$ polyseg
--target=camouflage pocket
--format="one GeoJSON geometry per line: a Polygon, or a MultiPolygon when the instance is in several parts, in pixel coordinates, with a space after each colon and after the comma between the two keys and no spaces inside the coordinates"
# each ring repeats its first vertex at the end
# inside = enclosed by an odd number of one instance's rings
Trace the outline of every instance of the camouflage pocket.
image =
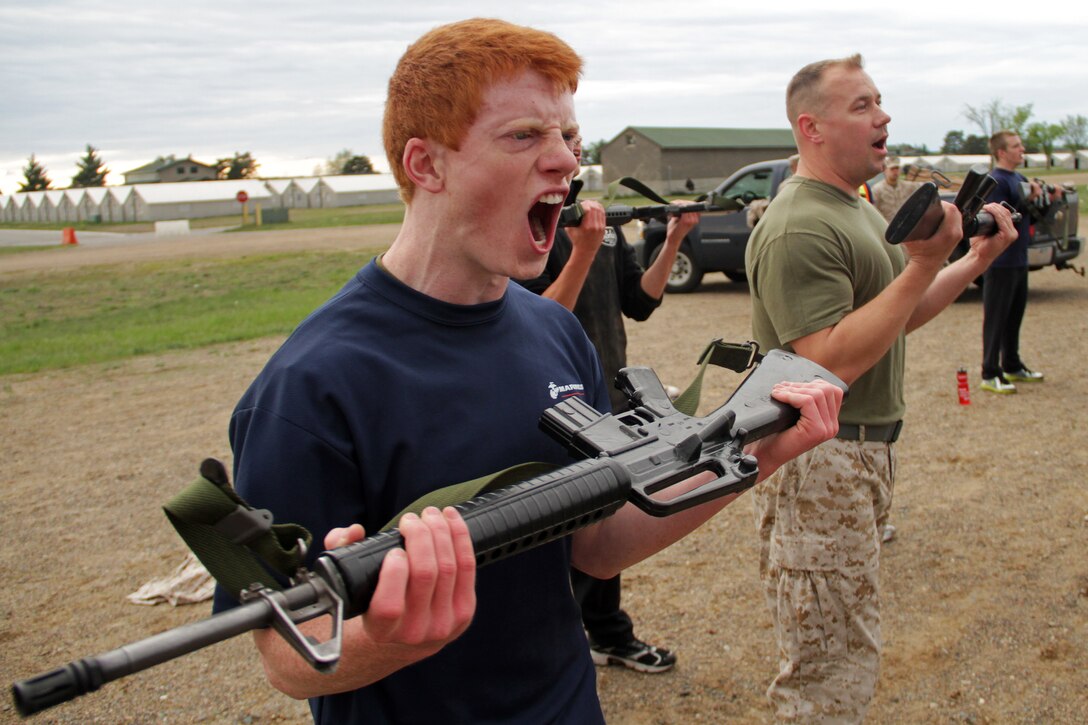
{"type": "Polygon", "coordinates": [[[842,554],[840,542],[834,537],[805,534],[799,535],[774,535],[770,544],[769,565],[772,569],[784,569],[798,571],[840,571],[845,565],[845,558],[842,554]]]}

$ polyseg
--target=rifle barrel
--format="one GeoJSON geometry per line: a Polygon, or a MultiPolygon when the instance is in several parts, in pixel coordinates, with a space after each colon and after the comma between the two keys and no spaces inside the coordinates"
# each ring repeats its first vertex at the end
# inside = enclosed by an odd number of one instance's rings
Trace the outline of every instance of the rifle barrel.
{"type": "Polygon", "coordinates": [[[252,630],[268,626],[272,619],[272,608],[265,600],[256,600],[209,618],[181,626],[101,654],[84,658],[53,670],[13,684],[12,691],[16,708],[21,715],[26,716],[97,690],[106,683],[143,670],[252,630]]]}

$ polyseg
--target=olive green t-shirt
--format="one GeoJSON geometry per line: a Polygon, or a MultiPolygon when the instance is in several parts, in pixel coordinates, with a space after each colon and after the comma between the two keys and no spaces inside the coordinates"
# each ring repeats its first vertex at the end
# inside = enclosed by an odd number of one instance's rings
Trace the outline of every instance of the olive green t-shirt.
{"type": "MultiPolygon", "coordinates": [[[[783,348],[792,351],[791,341],[831,326],[878,295],[904,269],[906,261],[902,249],[884,242],[885,220],[870,202],[851,196],[830,185],[812,179],[795,176],[786,181],[754,230],[746,250],[746,266],[751,290],[753,335],[763,349],[783,348]]],[[[905,336],[902,332],[887,353],[852,385],[839,415],[842,423],[879,425],[902,419],[905,409],[903,390],[905,336]]]]}

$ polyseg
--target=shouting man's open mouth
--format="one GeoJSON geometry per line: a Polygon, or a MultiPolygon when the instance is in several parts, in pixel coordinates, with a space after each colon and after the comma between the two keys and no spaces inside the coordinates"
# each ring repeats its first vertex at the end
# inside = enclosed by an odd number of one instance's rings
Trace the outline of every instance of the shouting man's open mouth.
{"type": "Polygon", "coordinates": [[[559,192],[550,192],[542,195],[533,205],[529,211],[528,216],[529,227],[535,248],[541,253],[546,253],[550,250],[554,237],[557,222],[566,194],[559,192]]]}

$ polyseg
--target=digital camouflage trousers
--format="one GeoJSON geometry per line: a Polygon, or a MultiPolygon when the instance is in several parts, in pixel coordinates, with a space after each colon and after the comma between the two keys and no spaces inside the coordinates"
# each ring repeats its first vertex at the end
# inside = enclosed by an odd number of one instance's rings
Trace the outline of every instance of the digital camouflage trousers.
{"type": "Polygon", "coordinates": [[[779,671],[767,692],[780,722],[854,723],[863,721],[878,679],[881,645],[879,599],[880,534],[890,511],[896,458],[892,444],[833,439],[787,464],[754,489],[754,504],[761,545],[760,571],[765,597],[773,618],[779,655],[779,671]]]}

